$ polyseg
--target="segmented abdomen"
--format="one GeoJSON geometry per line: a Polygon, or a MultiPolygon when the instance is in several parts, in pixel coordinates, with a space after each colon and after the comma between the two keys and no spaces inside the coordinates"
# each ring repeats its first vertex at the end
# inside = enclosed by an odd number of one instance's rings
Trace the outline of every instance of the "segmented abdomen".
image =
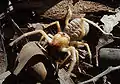
{"type": "MultiPolygon", "coordinates": [[[[65,32],[69,35],[71,40],[81,40],[83,36],[81,35],[82,29],[81,31],[82,24],[81,26],[82,23],[80,18],[75,18],[77,19],[74,19],[65,27],[64,32],[65,32]]],[[[85,21],[83,21],[83,23],[85,31],[85,36],[89,31],[89,24],[85,21]]]]}

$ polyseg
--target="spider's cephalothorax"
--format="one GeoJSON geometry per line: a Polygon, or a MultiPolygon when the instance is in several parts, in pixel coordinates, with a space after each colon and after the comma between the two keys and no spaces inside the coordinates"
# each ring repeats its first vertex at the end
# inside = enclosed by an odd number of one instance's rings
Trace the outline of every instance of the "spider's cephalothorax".
{"type": "Polygon", "coordinates": [[[57,32],[59,33],[55,34],[52,40],[51,45],[55,46],[59,48],[68,47],[69,46],[70,38],[66,33],[62,32],[57,32]]]}
{"type": "Polygon", "coordinates": [[[63,52],[62,51],[63,48],[65,48],[69,47],[70,39],[70,38],[66,33],[62,32],[59,32],[53,36],[52,40],[49,44],[47,48],[47,49],[49,56],[50,56],[54,59],[52,60],[56,60],[55,61],[60,63],[65,57],[64,55],[66,54],[63,52]]]}

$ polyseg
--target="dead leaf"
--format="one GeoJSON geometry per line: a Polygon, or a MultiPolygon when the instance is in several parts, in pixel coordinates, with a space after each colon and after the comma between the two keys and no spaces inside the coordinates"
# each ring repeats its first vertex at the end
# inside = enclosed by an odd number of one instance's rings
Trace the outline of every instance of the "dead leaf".
{"type": "Polygon", "coordinates": [[[101,18],[101,22],[103,22],[104,23],[103,28],[105,32],[110,33],[113,29],[113,27],[117,25],[119,23],[120,19],[120,10],[114,15],[105,15],[101,18]]]}
{"type": "Polygon", "coordinates": [[[19,56],[18,54],[18,59],[17,59],[19,63],[18,64],[16,68],[13,73],[16,75],[18,75],[20,72],[24,67],[29,60],[34,56],[40,54],[40,55],[44,55],[44,54],[41,49],[37,46],[35,41],[31,42],[28,42],[26,45],[25,44],[21,50],[19,56]]]}
{"type": "Polygon", "coordinates": [[[59,77],[60,84],[75,84],[71,78],[70,77],[69,75],[68,77],[68,73],[63,69],[59,69],[58,75],[59,77]]]}

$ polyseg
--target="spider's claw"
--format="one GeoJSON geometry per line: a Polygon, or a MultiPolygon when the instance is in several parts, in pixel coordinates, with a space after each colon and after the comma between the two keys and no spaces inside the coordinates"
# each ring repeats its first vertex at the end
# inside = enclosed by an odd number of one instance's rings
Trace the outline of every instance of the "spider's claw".
{"type": "Polygon", "coordinates": [[[77,60],[75,59],[77,59],[76,54],[76,49],[74,47],[70,46],[69,49],[71,52],[71,61],[68,71],[68,73],[72,74],[71,73],[75,65],[77,60]]]}
{"type": "Polygon", "coordinates": [[[65,23],[65,28],[69,23],[70,18],[71,20],[72,15],[72,11],[70,6],[68,6],[67,11],[65,23]]]}

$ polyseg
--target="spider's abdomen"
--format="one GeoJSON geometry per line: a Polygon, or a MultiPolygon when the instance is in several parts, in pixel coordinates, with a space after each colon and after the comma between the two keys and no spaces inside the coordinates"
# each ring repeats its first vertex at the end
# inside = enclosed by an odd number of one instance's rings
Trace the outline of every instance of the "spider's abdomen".
{"type": "MultiPolygon", "coordinates": [[[[70,39],[74,41],[75,40],[80,40],[85,36],[80,35],[83,34],[80,32],[83,32],[81,28],[82,28],[82,22],[80,18],[75,18],[77,19],[74,19],[65,27],[64,32],[66,32],[70,37],[70,39]]],[[[85,34],[86,36],[89,31],[89,24],[85,21],[83,21],[83,25],[85,30],[85,34]]]]}

